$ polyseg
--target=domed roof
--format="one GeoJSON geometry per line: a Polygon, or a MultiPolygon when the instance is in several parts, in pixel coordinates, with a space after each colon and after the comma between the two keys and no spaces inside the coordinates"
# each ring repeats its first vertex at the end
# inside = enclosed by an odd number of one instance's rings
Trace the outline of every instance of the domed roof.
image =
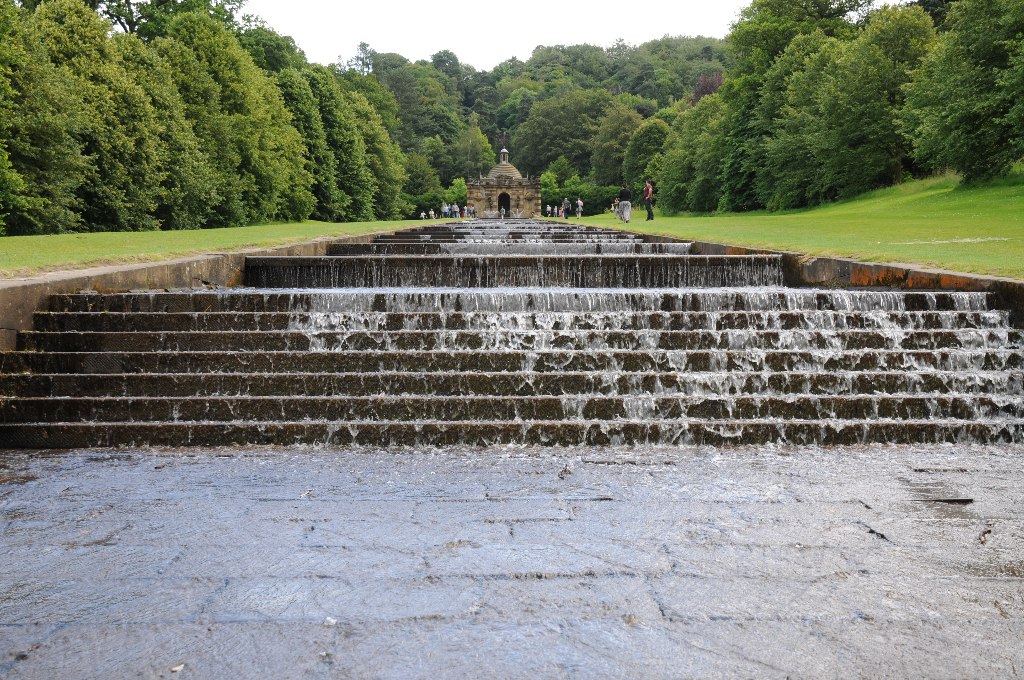
{"type": "Polygon", "coordinates": [[[502,148],[499,154],[499,163],[491,169],[487,176],[490,179],[495,179],[501,176],[508,176],[514,179],[521,179],[522,176],[518,169],[508,161],[508,149],[502,148]]]}
{"type": "Polygon", "coordinates": [[[500,163],[491,169],[487,176],[489,179],[494,179],[500,176],[510,176],[515,179],[520,179],[523,177],[516,167],[509,163],[500,163]]]}

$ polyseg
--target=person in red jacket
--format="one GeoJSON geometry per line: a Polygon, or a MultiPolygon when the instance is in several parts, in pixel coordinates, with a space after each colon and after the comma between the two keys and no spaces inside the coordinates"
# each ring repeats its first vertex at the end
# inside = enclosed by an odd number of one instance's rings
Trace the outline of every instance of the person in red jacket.
{"type": "Polygon", "coordinates": [[[646,221],[650,221],[654,219],[653,206],[653,187],[651,179],[647,179],[643,191],[643,198],[647,213],[646,221]]]}

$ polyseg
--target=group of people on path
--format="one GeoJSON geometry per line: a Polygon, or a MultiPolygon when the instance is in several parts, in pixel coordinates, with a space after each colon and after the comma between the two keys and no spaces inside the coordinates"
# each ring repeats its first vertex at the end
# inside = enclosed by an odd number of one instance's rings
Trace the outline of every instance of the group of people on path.
{"type": "Polygon", "coordinates": [[[461,207],[455,204],[449,205],[446,203],[442,203],[440,214],[436,213],[432,207],[428,212],[421,211],[420,215],[420,219],[435,219],[439,216],[445,219],[452,218],[458,219],[461,218],[476,218],[477,214],[475,206],[469,205],[461,207]]]}
{"type": "MultiPolygon", "coordinates": [[[[473,218],[477,216],[475,206],[468,205],[463,207],[443,203],[439,215],[432,209],[427,212],[420,212],[420,219],[434,219],[438,217],[459,219],[469,217],[473,218]]],[[[612,205],[612,210],[616,217],[626,223],[630,222],[632,210],[632,193],[627,184],[624,183],[612,205]]],[[[569,218],[572,214],[574,206],[566,196],[560,205],[545,205],[544,214],[549,217],[569,218]]],[[[653,205],[654,188],[651,179],[646,179],[642,197],[647,214],[646,221],[654,220],[653,205]]],[[[578,219],[582,216],[584,204],[582,198],[578,197],[575,202],[575,214],[578,219]]],[[[502,208],[500,217],[504,218],[504,209],[502,208]]]]}
{"type": "MultiPolygon", "coordinates": [[[[567,218],[571,216],[572,212],[572,204],[567,197],[564,197],[561,206],[557,205],[546,205],[544,214],[549,217],[558,217],[567,218]]],[[[577,218],[581,218],[584,204],[581,198],[577,197],[575,204],[575,213],[577,218]]]]}
{"type": "MultiPolygon", "coordinates": [[[[617,198],[613,204],[612,209],[615,215],[624,222],[628,223],[631,219],[632,205],[632,193],[627,184],[624,182],[617,198]]],[[[646,221],[652,221],[654,218],[653,207],[653,198],[654,188],[651,180],[647,178],[643,191],[643,199],[647,214],[646,221]]]]}

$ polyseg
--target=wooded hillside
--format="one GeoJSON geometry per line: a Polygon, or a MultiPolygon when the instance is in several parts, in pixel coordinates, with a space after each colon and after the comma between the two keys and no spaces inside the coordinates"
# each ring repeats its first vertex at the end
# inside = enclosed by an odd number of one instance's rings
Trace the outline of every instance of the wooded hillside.
{"type": "Polygon", "coordinates": [[[938,170],[954,169],[968,182],[1007,173],[1024,154],[1024,9],[1020,0],[921,0],[921,4],[873,10],[867,0],[753,0],[725,39],[667,36],[638,46],[542,45],[525,62],[511,59],[480,72],[447,50],[417,62],[363,45],[349,60],[329,65],[311,64],[292,39],[244,16],[239,0],[0,1],[0,224],[5,235],[237,226],[284,220],[345,221],[410,217],[444,202],[465,204],[465,180],[491,168],[504,132],[517,168],[541,179],[544,203],[581,196],[589,212],[604,210],[623,181],[638,190],[646,176],[655,179],[659,206],[668,212],[794,208],[840,199],[938,170]]]}

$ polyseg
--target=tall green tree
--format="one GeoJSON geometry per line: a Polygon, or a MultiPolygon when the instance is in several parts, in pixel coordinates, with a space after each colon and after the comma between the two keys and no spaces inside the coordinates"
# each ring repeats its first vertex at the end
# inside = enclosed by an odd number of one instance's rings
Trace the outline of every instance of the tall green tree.
{"type": "Polygon", "coordinates": [[[303,51],[298,47],[293,38],[278,33],[261,21],[249,23],[239,32],[238,37],[240,44],[250,55],[257,66],[264,70],[278,72],[288,68],[301,69],[308,65],[308,61],[303,51]]]}
{"type": "Polygon", "coordinates": [[[1021,106],[1023,92],[1021,71],[1024,54],[1021,37],[1024,33],[1024,10],[1018,0],[959,0],[950,7],[946,22],[946,31],[940,35],[934,48],[924,59],[907,91],[907,105],[904,111],[905,128],[913,142],[915,157],[930,169],[952,168],[970,182],[1005,174],[1024,154],[1024,130],[1021,106]]]}
{"type": "Polygon", "coordinates": [[[21,208],[24,203],[23,193],[25,188],[25,181],[14,168],[9,157],[6,140],[11,134],[11,124],[6,122],[12,115],[14,108],[15,90],[11,81],[11,69],[17,67],[24,58],[24,53],[13,46],[16,25],[19,18],[17,10],[12,3],[0,2],[0,121],[5,121],[0,126],[0,236],[6,235],[6,220],[11,211],[21,208]]]}
{"type": "Polygon", "coordinates": [[[454,146],[446,143],[438,134],[422,139],[415,152],[426,157],[439,176],[442,185],[450,183],[453,178],[462,174],[457,162],[455,154],[456,150],[454,146]]]}
{"type": "Polygon", "coordinates": [[[99,9],[128,32],[138,31],[141,36],[148,39],[169,35],[173,23],[178,16],[195,14],[207,17],[230,32],[238,29],[237,14],[245,4],[245,0],[114,0],[100,4],[99,9]],[[133,14],[136,18],[134,27],[130,24],[133,14]]]}
{"type": "Polygon", "coordinates": [[[588,174],[591,168],[592,144],[599,122],[612,100],[611,95],[604,89],[587,90],[573,89],[561,96],[537,102],[531,109],[529,116],[512,135],[513,155],[517,167],[531,173],[538,173],[559,156],[565,156],[581,176],[588,174]]]}
{"type": "Polygon", "coordinates": [[[34,22],[25,11],[17,10],[9,0],[0,0],[0,215],[0,232],[10,235],[41,234],[80,230],[82,205],[79,190],[92,171],[92,166],[83,152],[80,137],[85,124],[83,103],[75,87],[75,79],[67,68],[55,66],[49,59],[34,22]]]}
{"type": "Polygon", "coordinates": [[[604,114],[598,122],[592,144],[592,168],[594,181],[598,184],[609,185],[620,185],[623,178],[622,170],[625,151],[630,139],[644,120],[637,112],[614,100],[607,108],[604,114]]]}
{"type": "MultiPolygon", "coordinates": [[[[301,70],[294,68],[285,68],[276,73],[276,81],[292,119],[292,124],[302,137],[306,152],[306,169],[313,178],[312,192],[317,202],[312,214],[315,219],[334,222],[343,220],[352,201],[342,190],[339,179],[337,159],[329,144],[319,101],[301,70]]],[[[333,78],[328,74],[329,81],[333,86],[333,78]]]]}
{"type": "Polygon", "coordinates": [[[775,60],[796,36],[817,32],[846,39],[855,35],[857,29],[852,19],[870,6],[872,0],[819,0],[797,3],[786,0],[754,0],[743,12],[727,38],[734,63],[730,76],[719,91],[727,108],[725,127],[726,142],[720,207],[726,210],[748,210],[761,207],[756,190],[756,176],[764,157],[764,145],[770,133],[764,126],[764,118],[757,115],[765,76],[775,60]]]}
{"type": "Polygon", "coordinates": [[[374,109],[382,124],[392,138],[396,136],[400,123],[398,117],[398,105],[394,94],[378,80],[373,73],[362,75],[351,69],[345,70],[336,65],[331,68],[342,89],[346,92],[358,92],[374,109]]]}
{"type": "Polygon", "coordinates": [[[634,191],[639,191],[646,179],[651,178],[652,174],[647,170],[651,163],[661,156],[664,145],[670,131],[669,125],[661,119],[653,118],[644,122],[633,134],[627,143],[623,157],[622,169],[623,179],[634,191]]]}
{"type": "Polygon", "coordinates": [[[703,37],[664,36],[635,47],[620,44],[609,49],[610,74],[606,84],[614,94],[628,93],[655,100],[660,107],[669,106],[675,101],[688,97],[695,89],[702,76],[706,78],[726,70],[727,57],[723,40],[703,37]]]}
{"type": "Polygon", "coordinates": [[[759,203],[773,210],[797,207],[820,202],[818,175],[821,169],[821,149],[829,144],[815,138],[822,130],[822,103],[819,93],[826,79],[826,71],[834,68],[841,47],[839,41],[818,32],[796,37],[775,61],[766,76],[761,98],[756,111],[759,126],[765,133],[760,146],[755,184],[759,203]]]}
{"type": "Polygon", "coordinates": [[[544,206],[550,206],[561,202],[562,194],[557,174],[553,171],[549,169],[542,172],[539,178],[541,190],[541,199],[544,206]]]}
{"type": "Polygon", "coordinates": [[[911,5],[899,7],[885,7],[872,14],[865,28],[853,42],[843,43],[832,66],[815,94],[821,112],[812,128],[821,170],[817,175],[820,197],[827,200],[848,198],[867,191],[901,182],[905,167],[909,167],[910,147],[900,129],[899,116],[904,104],[904,86],[909,82],[911,74],[928,50],[934,37],[933,22],[921,8],[911,5]]]}
{"type": "Polygon", "coordinates": [[[537,98],[536,92],[526,87],[519,87],[512,91],[499,107],[496,113],[496,123],[499,129],[508,131],[511,135],[527,118],[537,98]]]}
{"type": "Polygon", "coordinates": [[[157,46],[174,67],[176,82],[185,102],[187,114],[211,159],[215,171],[218,200],[207,226],[239,226],[275,220],[300,220],[309,217],[317,203],[310,189],[314,180],[306,168],[306,150],[274,81],[256,65],[230,32],[214,19],[196,14],[184,14],[175,18],[169,28],[170,41],[158,41],[157,46]]]}
{"type": "Polygon", "coordinates": [[[673,124],[672,132],[666,140],[660,175],[656,175],[659,194],[659,205],[668,213],[684,211],[711,212],[718,209],[722,190],[722,173],[727,152],[726,126],[728,113],[726,105],[719,93],[701,98],[696,106],[681,113],[673,124]]]}
{"type": "Polygon", "coordinates": [[[492,167],[495,161],[495,151],[479,126],[479,117],[475,112],[470,115],[469,123],[454,145],[456,162],[462,177],[473,177],[486,172],[492,167]]]}
{"type": "Polygon", "coordinates": [[[440,190],[442,187],[438,174],[426,157],[421,154],[411,153],[406,156],[406,164],[407,178],[403,190],[410,195],[417,195],[440,190]]]}
{"type": "Polygon", "coordinates": [[[161,229],[170,230],[199,228],[204,226],[218,197],[214,185],[214,169],[186,117],[184,102],[176,87],[170,65],[154,50],[132,34],[115,35],[114,44],[122,62],[148,97],[152,105],[158,126],[159,150],[157,162],[162,180],[154,213],[161,229]]]}
{"type": "Polygon", "coordinates": [[[78,0],[52,0],[41,5],[33,15],[33,20],[54,64],[72,73],[75,91],[81,96],[84,121],[80,136],[84,152],[93,162],[92,170],[78,190],[83,209],[81,228],[98,231],[138,231],[158,228],[159,224],[154,214],[165,178],[158,116],[149,98],[120,60],[109,34],[109,25],[78,0]]]}
{"type": "Polygon", "coordinates": [[[453,90],[450,78],[427,63],[411,63],[400,55],[388,53],[375,53],[373,63],[373,74],[393,93],[398,106],[397,115],[401,124],[397,132],[398,141],[404,150],[417,148],[420,140],[437,135],[447,144],[451,144],[457,137],[464,125],[459,112],[460,99],[453,90]]]}
{"type": "Polygon", "coordinates": [[[900,181],[905,167],[909,167],[909,148],[899,126],[899,113],[903,103],[903,87],[927,49],[934,34],[931,19],[917,6],[884,8],[872,14],[864,30],[852,41],[842,41],[817,33],[797,37],[773,64],[766,77],[758,113],[768,131],[756,185],[759,198],[769,209],[795,208],[848,197],[900,181]]]}
{"type": "Polygon", "coordinates": [[[326,137],[326,143],[335,160],[337,188],[346,199],[339,199],[338,209],[333,218],[340,221],[364,221],[374,219],[374,195],[379,186],[369,164],[366,141],[360,131],[354,112],[333,74],[326,67],[315,65],[303,70],[318,106],[326,137]]]}
{"type": "Polygon", "coordinates": [[[455,178],[445,192],[446,200],[449,204],[453,204],[464,207],[467,205],[468,195],[468,187],[465,179],[461,178],[455,178]]]}
{"type": "Polygon", "coordinates": [[[360,92],[345,92],[345,98],[351,108],[357,128],[365,144],[367,166],[374,179],[375,193],[373,199],[373,213],[377,219],[395,219],[409,212],[409,207],[403,199],[401,192],[406,180],[405,158],[398,144],[389,134],[378,112],[360,92]]]}
{"type": "Polygon", "coordinates": [[[919,6],[930,15],[933,21],[935,26],[940,28],[944,25],[946,16],[951,5],[958,0],[916,0],[915,4],[919,6]]]}

